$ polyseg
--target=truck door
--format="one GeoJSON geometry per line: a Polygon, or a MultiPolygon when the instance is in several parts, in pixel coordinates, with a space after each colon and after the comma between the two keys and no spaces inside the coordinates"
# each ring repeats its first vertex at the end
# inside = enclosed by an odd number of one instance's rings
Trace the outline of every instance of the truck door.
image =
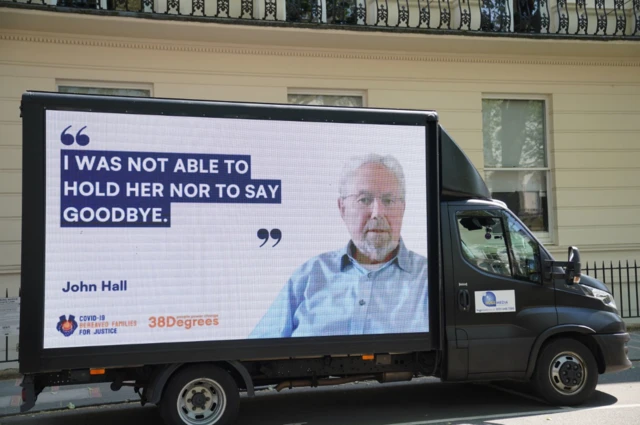
{"type": "Polygon", "coordinates": [[[531,348],[537,336],[544,330],[557,324],[557,318],[553,285],[544,285],[543,273],[539,245],[522,223],[509,212],[496,207],[472,207],[468,206],[449,206],[449,216],[451,224],[454,289],[456,296],[455,328],[458,346],[468,346],[468,377],[473,378],[477,374],[516,377],[525,372],[531,348]]]}

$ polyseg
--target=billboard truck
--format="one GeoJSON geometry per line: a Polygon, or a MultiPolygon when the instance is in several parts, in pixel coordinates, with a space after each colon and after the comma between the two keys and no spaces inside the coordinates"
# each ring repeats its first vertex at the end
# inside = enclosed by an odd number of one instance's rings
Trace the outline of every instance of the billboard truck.
{"type": "Polygon", "coordinates": [[[435,111],[328,107],[26,92],[22,96],[23,142],[22,274],[20,372],[24,375],[22,412],[30,410],[45,387],[110,381],[112,390],[133,386],[143,404],[157,404],[167,425],[232,424],[238,415],[241,391],[250,396],[265,388],[313,387],[368,380],[386,384],[430,375],[446,382],[505,380],[530,381],[548,403],[576,405],[591,397],[600,375],[630,368],[626,345],[629,337],[612,296],[602,283],[580,273],[579,250],[569,246],[567,259],[558,262],[505,203],[494,200],[476,169],[440,124],[435,111]]]}

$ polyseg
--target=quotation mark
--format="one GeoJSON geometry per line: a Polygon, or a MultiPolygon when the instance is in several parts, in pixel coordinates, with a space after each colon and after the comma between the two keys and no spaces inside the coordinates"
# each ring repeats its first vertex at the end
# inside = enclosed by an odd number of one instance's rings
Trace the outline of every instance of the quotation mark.
{"type": "Polygon", "coordinates": [[[80,134],[87,126],[82,127],[76,134],[75,137],[71,134],[66,133],[72,127],[71,125],[66,128],[62,131],[60,138],[63,145],[70,146],[75,142],[81,146],[86,146],[89,144],[90,140],[89,136],[85,134],[80,134]]]}
{"type": "Polygon", "coordinates": [[[282,237],[282,233],[279,229],[275,228],[270,231],[266,229],[263,228],[258,230],[257,235],[259,239],[264,241],[260,247],[264,246],[266,244],[270,236],[273,240],[274,239],[278,241],[271,247],[275,247],[280,241],[282,237]]]}

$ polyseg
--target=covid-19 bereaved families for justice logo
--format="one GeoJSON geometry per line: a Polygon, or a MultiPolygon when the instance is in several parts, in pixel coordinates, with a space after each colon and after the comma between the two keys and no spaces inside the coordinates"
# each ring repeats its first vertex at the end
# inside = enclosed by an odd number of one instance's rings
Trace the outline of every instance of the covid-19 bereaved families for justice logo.
{"type": "Polygon", "coordinates": [[[66,337],[68,337],[72,335],[78,327],[78,324],[75,319],[75,315],[69,315],[68,320],[65,314],[59,317],[59,321],[56,327],[56,329],[60,332],[66,337]]]}

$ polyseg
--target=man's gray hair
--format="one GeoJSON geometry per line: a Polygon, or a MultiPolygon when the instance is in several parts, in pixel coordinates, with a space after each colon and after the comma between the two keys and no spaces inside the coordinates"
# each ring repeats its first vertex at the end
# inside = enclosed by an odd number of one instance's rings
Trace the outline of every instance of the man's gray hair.
{"type": "Polygon", "coordinates": [[[378,164],[382,165],[392,172],[397,179],[400,187],[400,195],[404,200],[405,194],[405,178],[402,166],[394,156],[390,155],[381,155],[372,153],[364,155],[351,157],[345,163],[339,181],[339,193],[340,197],[344,197],[348,195],[347,191],[350,180],[357,169],[364,165],[371,164],[378,164]]]}

